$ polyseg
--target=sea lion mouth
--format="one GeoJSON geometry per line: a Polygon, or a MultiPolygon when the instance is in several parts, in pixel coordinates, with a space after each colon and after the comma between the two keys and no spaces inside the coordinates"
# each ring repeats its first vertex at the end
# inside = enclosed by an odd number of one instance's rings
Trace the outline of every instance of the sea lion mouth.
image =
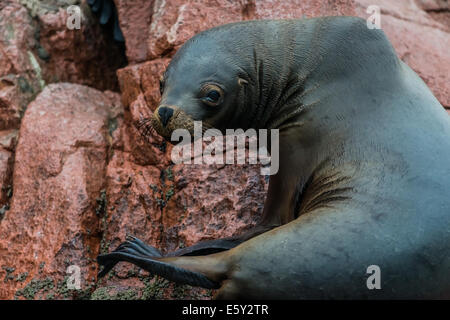
{"type": "Polygon", "coordinates": [[[159,112],[161,106],[155,110],[150,118],[142,119],[138,125],[138,128],[141,134],[148,140],[149,136],[156,133],[164,138],[166,141],[175,145],[180,141],[172,141],[171,137],[173,132],[178,129],[186,129],[194,138],[194,121],[201,121],[202,125],[202,135],[208,129],[213,128],[211,125],[204,121],[200,120],[195,120],[189,115],[182,110],[176,107],[170,106],[173,110],[173,112],[169,119],[165,119],[159,112]]]}

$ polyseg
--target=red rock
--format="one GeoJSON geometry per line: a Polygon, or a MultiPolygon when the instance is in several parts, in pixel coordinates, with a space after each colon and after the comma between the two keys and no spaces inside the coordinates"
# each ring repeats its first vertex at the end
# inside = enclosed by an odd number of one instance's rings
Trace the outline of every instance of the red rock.
{"type": "Polygon", "coordinates": [[[118,70],[117,73],[122,96],[122,102],[125,107],[129,106],[132,102],[136,100],[139,95],[143,94],[146,102],[150,110],[155,110],[160,100],[159,83],[160,78],[169,63],[170,59],[164,58],[160,59],[157,59],[140,64],[132,65],[118,70]]]}
{"type": "Polygon", "coordinates": [[[14,2],[6,1],[0,9],[0,130],[13,127],[18,127],[19,122],[19,111],[25,107],[35,94],[41,90],[43,83],[41,76],[41,72],[34,49],[37,45],[35,38],[35,31],[37,26],[30,16],[25,8],[14,2]]]}
{"type": "Polygon", "coordinates": [[[95,280],[96,270],[95,258],[99,249],[99,218],[97,214],[101,202],[97,201],[105,184],[104,174],[106,167],[108,144],[108,121],[119,98],[115,95],[115,101],[111,100],[112,96],[84,86],[63,83],[48,86],[28,107],[22,122],[15,158],[13,180],[13,196],[10,209],[0,223],[0,278],[4,279],[0,293],[0,298],[42,298],[49,297],[80,296],[82,292],[67,290],[63,280],[66,275],[66,268],[70,265],[78,265],[81,269],[81,285],[83,290],[89,291],[89,285],[95,280]],[[30,293],[37,290],[37,294],[30,293]]]}
{"type": "Polygon", "coordinates": [[[328,16],[347,15],[354,15],[354,8],[355,4],[353,0],[322,1],[312,0],[307,1],[297,0],[286,1],[280,0],[273,0],[269,1],[255,1],[253,14],[250,14],[250,18],[265,19],[288,19],[306,17],[328,16]]]}
{"type": "Polygon", "coordinates": [[[127,124],[124,133],[124,150],[131,153],[134,163],[141,165],[168,165],[169,161],[165,154],[167,147],[167,145],[163,138],[151,131],[149,131],[144,138],[142,131],[147,129],[143,128],[138,131],[140,121],[141,119],[148,118],[149,110],[142,94],[130,105],[130,112],[125,112],[125,120],[127,124]]]}
{"type": "Polygon", "coordinates": [[[449,11],[450,7],[448,0],[417,0],[417,5],[422,9],[429,12],[430,11],[449,11]]]}
{"type": "Polygon", "coordinates": [[[142,62],[146,60],[147,54],[147,40],[152,17],[154,1],[145,0],[133,1],[133,5],[130,5],[129,1],[125,0],[114,0],[118,13],[120,19],[119,20],[120,27],[126,39],[126,52],[129,64],[142,62]]]}
{"type": "Polygon", "coordinates": [[[21,108],[18,104],[16,100],[17,96],[16,94],[17,90],[17,86],[9,86],[0,90],[0,130],[4,130],[19,127],[21,114],[21,108]]]}
{"type": "Polygon", "coordinates": [[[446,0],[417,0],[418,5],[430,16],[434,19],[442,24],[446,25],[449,30],[450,28],[450,3],[446,0]]]}
{"type": "Polygon", "coordinates": [[[150,132],[147,138],[143,137],[139,130],[141,120],[150,117],[150,113],[155,110],[160,99],[159,86],[159,79],[168,64],[169,59],[159,59],[131,66],[118,70],[118,78],[122,93],[122,102],[125,107],[125,117],[126,125],[123,129],[123,140],[125,151],[132,153],[135,163],[141,165],[154,165],[158,164],[165,165],[169,163],[165,154],[162,150],[167,146],[161,137],[150,132]]]}
{"type": "Polygon", "coordinates": [[[33,72],[33,67],[30,58],[30,50],[36,45],[36,41],[34,35],[36,25],[35,24],[25,8],[15,2],[7,1],[4,7],[0,7],[0,77],[12,73],[28,73],[33,72]]]}
{"type": "Polygon", "coordinates": [[[32,98],[34,94],[34,90],[30,87],[28,82],[24,77],[15,75],[8,75],[0,78],[0,130],[5,130],[19,127],[22,114],[25,109],[27,104],[32,98]]]}
{"type": "Polygon", "coordinates": [[[187,165],[179,164],[172,167],[173,185],[166,187],[166,193],[173,194],[168,202],[163,215],[165,249],[170,251],[181,245],[189,246],[203,240],[210,240],[240,234],[254,225],[259,219],[262,212],[267,186],[264,177],[257,166],[242,165],[238,166],[234,165],[187,165]]]}
{"type": "Polygon", "coordinates": [[[121,48],[109,38],[99,25],[96,17],[92,16],[85,1],[81,4],[82,16],[81,30],[69,30],[66,25],[68,14],[65,9],[67,5],[57,5],[52,1],[21,1],[25,5],[21,5],[16,1],[3,1],[0,10],[0,76],[16,77],[20,83],[21,95],[25,107],[35,95],[41,91],[45,83],[64,81],[89,85],[102,90],[111,89],[118,90],[118,85],[115,70],[126,64],[124,53],[121,48]]]}
{"type": "Polygon", "coordinates": [[[15,149],[16,141],[17,143],[18,130],[14,129],[9,130],[1,131],[0,132],[0,148],[2,148],[9,151],[14,151],[15,149]]]}
{"type": "Polygon", "coordinates": [[[70,30],[66,25],[68,14],[65,9],[60,7],[50,12],[39,15],[40,27],[40,45],[48,54],[48,59],[40,60],[43,70],[43,77],[47,83],[63,81],[88,85],[101,90],[118,90],[118,85],[115,70],[125,65],[126,61],[120,48],[110,37],[106,37],[96,19],[91,13],[87,4],[83,1],[81,8],[83,18],[80,31],[76,29],[70,30]]]}
{"type": "Polygon", "coordinates": [[[151,18],[150,30],[147,34],[148,48],[147,59],[154,59],[169,54],[176,50],[187,40],[197,33],[215,26],[243,20],[269,18],[286,18],[301,17],[304,13],[309,16],[326,15],[348,15],[353,13],[353,0],[342,0],[333,3],[316,1],[259,1],[245,1],[205,0],[203,1],[174,1],[170,2],[160,1],[155,1],[151,18]]]}
{"type": "Polygon", "coordinates": [[[214,0],[206,0],[202,1],[156,1],[153,10],[152,21],[148,35],[148,59],[154,59],[176,50],[187,40],[197,33],[217,25],[243,20],[245,4],[250,2],[244,1],[242,5],[239,1],[214,0]]]}
{"type": "MultiPolygon", "coordinates": [[[[377,2],[381,9],[381,27],[385,32],[396,50],[399,57],[411,67],[414,71],[418,73],[430,88],[443,106],[450,106],[450,75],[448,71],[450,68],[450,56],[447,51],[450,46],[450,39],[448,27],[436,21],[424,11],[419,8],[414,1],[410,0],[406,1],[395,1],[381,0],[377,2]]],[[[372,5],[374,1],[366,0],[356,0],[358,3],[357,14],[361,17],[366,18],[370,15],[366,13],[367,6],[372,5]]]]}
{"type": "MultiPolygon", "coordinates": [[[[412,0],[395,1],[383,0],[379,0],[375,2],[368,0],[354,0],[357,4],[356,12],[363,17],[368,17],[369,15],[365,10],[371,5],[376,5],[380,7],[382,15],[386,15],[394,17],[398,19],[413,22],[418,24],[440,29],[447,30],[446,26],[434,20],[423,8],[420,4],[420,1],[412,0]]],[[[383,29],[383,23],[381,20],[381,26],[383,29]]]]}

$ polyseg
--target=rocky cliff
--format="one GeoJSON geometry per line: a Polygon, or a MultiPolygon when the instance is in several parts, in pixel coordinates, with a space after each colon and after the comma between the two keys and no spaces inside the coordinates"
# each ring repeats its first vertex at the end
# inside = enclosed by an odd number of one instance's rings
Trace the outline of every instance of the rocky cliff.
{"type": "Polygon", "coordinates": [[[96,254],[113,249],[130,233],[164,251],[169,251],[204,240],[237,234],[255,224],[262,211],[268,181],[255,166],[173,165],[169,158],[171,146],[157,136],[152,136],[149,143],[141,137],[136,126],[141,118],[156,108],[159,98],[159,77],[175,52],[185,41],[198,32],[223,23],[252,19],[309,17],[328,15],[355,15],[368,18],[367,7],[375,3],[381,7],[381,24],[401,58],[419,74],[450,114],[450,54],[450,8],[447,0],[338,0],[332,1],[310,0],[251,0],[229,1],[223,0],[175,1],[153,0],[114,0],[126,46],[113,40],[110,26],[101,26],[86,1],[68,0],[0,0],[0,299],[113,299],[210,298],[211,291],[176,285],[148,274],[132,265],[121,263],[104,279],[97,281],[96,254]],[[69,4],[81,7],[81,29],[69,30],[66,25],[69,4]],[[79,266],[82,289],[71,289],[67,286],[69,266],[79,266]]]}

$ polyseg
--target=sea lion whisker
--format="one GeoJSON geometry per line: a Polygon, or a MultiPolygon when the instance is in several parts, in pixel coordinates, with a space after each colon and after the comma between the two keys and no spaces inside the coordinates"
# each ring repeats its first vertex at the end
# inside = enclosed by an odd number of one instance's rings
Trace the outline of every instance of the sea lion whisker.
{"type": "Polygon", "coordinates": [[[158,145],[156,144],[151,142],[151,141],[150,137],[156,135],[156,130],[153,125],[152,120],[152,118],[142,118],[137,122],[136,127],[141,136],[149,143],[153,145],[158,145]]]}

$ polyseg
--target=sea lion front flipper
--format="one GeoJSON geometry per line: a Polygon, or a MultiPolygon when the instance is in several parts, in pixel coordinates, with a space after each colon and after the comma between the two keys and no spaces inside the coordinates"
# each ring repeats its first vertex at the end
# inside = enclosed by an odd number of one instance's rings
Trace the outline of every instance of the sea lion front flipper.
{"type": "Polygon", "coordinates": [[[200,273],[181,268],[165,262],[139,255],[126,252],[127,248],[123,251],[114,252],[104,255],[97,256],[97,260],[101,265],[108,263],[111,259],[114,261],[126,261],[134,264],[145,270],[149,271],[151,274],[158,275],[176,283],[187,284],[193,286],[198,286],[210,289],[216,289],[220,287],[220,284],[211,280],[204,275],[200,273]]]}
{"type": "MultiPolygon", "coordinates": [[[[127,240],[118,246],[114,251],[115,252],[125,249],[129,249],[129,253],[139,254],[145,256],[158,257],[162,257],[161,252],[155,248],[146,244],[139,239],[131,235],[127,235],[127,240]]],[[[103,265],[103,269],[99,272],[98,277],[100,278],[106,275],[109,271],[113,269],[114,267],[120,260],[114,260],[112,259],[103,265]]]]}
{"type": "Polygon", "coordinates": [[[136,245],[133,241],[129,241],[119,246],[115,251],[108,254],[100,255],[97,258],[98,263],[105,267],[99,273],[98,277],[104,276],[118,261],[126,261],[132,263],[149,272],[163,277],[174,282],[211,289],[220,287],[219,282],[209,278],[206,273],[218,279],[222,278],[223,270],[220,265],[216,265],[217,259],[205,257],[205,260],[200,257],[183,257],[165,258],[151,257],[139,253],[136,245]]]}

